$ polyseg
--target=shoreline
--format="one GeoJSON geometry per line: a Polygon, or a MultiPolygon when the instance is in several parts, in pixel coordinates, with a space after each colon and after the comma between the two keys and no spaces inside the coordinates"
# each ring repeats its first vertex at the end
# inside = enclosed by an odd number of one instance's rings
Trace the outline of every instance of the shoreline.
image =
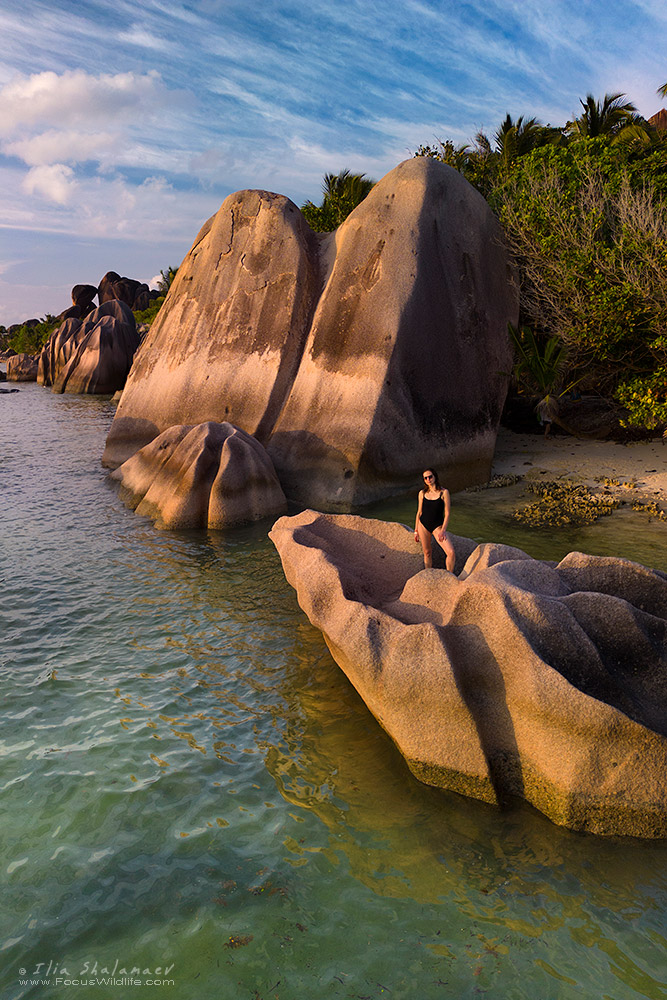
{"type": "Polygon", "coordinates": [[[518,475],[528,479],[537,478],[546,473],[555,478],[567,478],[595,489],[603,488],[608,493],[638,500],[655,502],[664,507],[667,503],[667,445],[661,440],[622,443],[578,438],[561,435],[546,438],[540,434],[520,434],[500,426],[492,466],[492,476],[505,475],[518,475]],[[618,480],[618,484],[604,483],[603,479],[618,480]]]}

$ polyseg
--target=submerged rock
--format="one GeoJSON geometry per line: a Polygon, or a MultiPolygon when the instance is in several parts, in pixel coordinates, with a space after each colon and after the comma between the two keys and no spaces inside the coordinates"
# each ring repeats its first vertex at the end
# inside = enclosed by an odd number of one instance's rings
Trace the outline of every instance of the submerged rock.
{"type": "Polygon", "coordinates": [[[269,457],[257,440],[230,424],[208,422],[196,426],[178,425],[168,429],[110,474],[124,486],[128,503],[140,513],[153,517],[161,528],[221,528],[278,515],[286,510],[286,501],[269,457]]]}
{"type": "Polygon", "coordinates": [[[322,632],[332,654],[421,781],[494,803],[521,796],[559,825],[600,834],[667,838],[667,575],[622,559],[571,553],[557,564],[537,561],[520,550],[451,536],[457,553],[456,576],[439,569],[423,570],[411,531],[401,525],[350,516],[334,516],[308,512],[278,520],[270,533],[303,611],[322,632]]]}
{"type": "Polygon", "coordinates": [[[488,479],[498,423],[512,362],[506,323],[517,320],[518,294],[498,222],[485,201],[458,172],[437,161],[417,158],[404,162],[384,177],[334,234],[314,234],[296,206],[283,196],[261,191],[243,191],[230,196],[197,236],[137,357],[108,437],[103,462],[113,468],[172,424],[230,420],[266,445],[288,497],[327,509],[346,508],[401,491],[427,465],[435,465],[453,489],[488,479]]]}

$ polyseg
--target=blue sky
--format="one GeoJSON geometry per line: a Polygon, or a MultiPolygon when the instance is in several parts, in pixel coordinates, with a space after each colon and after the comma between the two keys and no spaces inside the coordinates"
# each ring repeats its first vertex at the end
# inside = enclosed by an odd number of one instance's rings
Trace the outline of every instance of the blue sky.
{"type": "Polygon", "coordinates": [[[264,188],[286,194],[300,205],[307,197],[319,202],[322,175],[347,167],[377,179],[435,136],[467,142],[481,128],[491,134],[508,111],[560,125],[573,115],[585,93],[625,92],[647,118],[662,106],[656,90],[667,78],[667,3],[655,0],[325,0],[0,0],[0,325],[66,309],[74,283],[96,283],[108,269],[145,281],[182,260],[201,226],[230,192],[243,188],[264,188]]]}

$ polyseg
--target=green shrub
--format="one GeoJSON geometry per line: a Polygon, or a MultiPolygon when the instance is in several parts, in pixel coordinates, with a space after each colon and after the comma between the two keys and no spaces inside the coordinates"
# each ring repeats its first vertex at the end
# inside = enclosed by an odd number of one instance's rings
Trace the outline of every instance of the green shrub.
{"type": "Polygon", "coordinates": [[[638,174],[631,168],[627,150],[606,145],[603,139],[581,140],[564,147],[543,147],[520,159],[491,199],[505,229],[509,246],[520,270],[522,316],[539,334],[556,338],[568,348],[568,365],[586,375],[588,386],[613,396],[622,377],[646,375],[667,362],[664,332],[667,328],[667,201],[662,193],[667,182],[667,159],[645,158],[645,166],[654,168],[638,174]]]}
{"type": "Polygon", "coordinates": [[[658,427],[667,427],[667,367],[661,367],[649,375],[638,376],[633,379],[621,382],[618,387],[615,394],[617,401],[627,409],[628,413],[627,419],[622,421],[623,426],[636,426],[651,429],[658,427]]]}
{"type": "Polygon", "coordinates": [[[153,300],[149,306],[144,310],[138,310],[133,313],[137,324],[146,324],[150,326],[155,319],[166,297],[166,293],[153,300]]]}
{"type": "Polygon", "coordinates": [[[7,347],[12,349],[18,353],[24,353],[33,355],[39,353],[47,341],[52,332],[60,325],[60,320],[48,314],[38,325],[30,327],[23,324],[7,338],[7,347]]]}

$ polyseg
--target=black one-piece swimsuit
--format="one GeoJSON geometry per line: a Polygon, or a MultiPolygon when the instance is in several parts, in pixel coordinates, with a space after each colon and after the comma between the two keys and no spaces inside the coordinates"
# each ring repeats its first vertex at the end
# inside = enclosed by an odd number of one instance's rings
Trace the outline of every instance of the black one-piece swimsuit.
{"type": "Polygon", "coordinates": [[[423,499],[420,520],[426,529],[431,533],[443,524],[445,509],[444,500],[440,497],[434,500],[430,500],[425,497],[423,499]]]}

